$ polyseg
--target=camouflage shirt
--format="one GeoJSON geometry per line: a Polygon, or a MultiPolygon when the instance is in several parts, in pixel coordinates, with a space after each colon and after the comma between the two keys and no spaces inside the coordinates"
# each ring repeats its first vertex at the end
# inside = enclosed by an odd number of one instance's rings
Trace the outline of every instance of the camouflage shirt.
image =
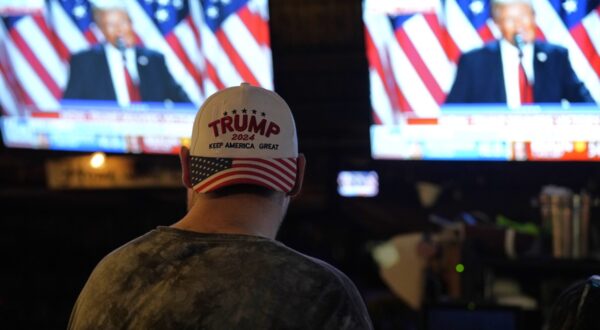
{"type": "Polygon", "coordinates": [[[323,261],[303,255],[274,240],[252,236],[224,234],[205,234],[164,227],[160,227],[110,253],[96,267],[82,291],[73,309],[69,325],[70,329],[318,329],[373,329],[364,304],[355,286],[343,273],[323,261]]]}

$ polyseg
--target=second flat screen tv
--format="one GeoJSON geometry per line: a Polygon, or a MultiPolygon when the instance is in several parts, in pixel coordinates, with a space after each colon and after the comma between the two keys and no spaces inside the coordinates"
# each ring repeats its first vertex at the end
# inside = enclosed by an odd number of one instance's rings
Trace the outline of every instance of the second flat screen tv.
{"type": "Polygon", "coordinates": [[[377,159],[533,161],[600,161],[600,1],[569,0],[565,1],[544,0],[512,1],[517,4],[496,6],[493,0],[464,0],[388,1],[366,0],[362,3],[366,50],[368,59],[372,111],[371,144],[372,156],[377,159]]]}

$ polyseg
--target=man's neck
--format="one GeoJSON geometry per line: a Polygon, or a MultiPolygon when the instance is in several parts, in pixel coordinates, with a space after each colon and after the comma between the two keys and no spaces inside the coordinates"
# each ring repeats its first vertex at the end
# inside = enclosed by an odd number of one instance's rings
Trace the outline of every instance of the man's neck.
{"type": "Polygon", "coordinates": [[[198,194],[195,199],[194,204],[185,216],[179,221],[171,226],[179,229],[205,233],[238,234],[257,236],[274,239],[285,212],[285,207],[278,198],[266,197],[247,194],[238,194],[221,197],[215,197],[202,194],[198,194]]]}

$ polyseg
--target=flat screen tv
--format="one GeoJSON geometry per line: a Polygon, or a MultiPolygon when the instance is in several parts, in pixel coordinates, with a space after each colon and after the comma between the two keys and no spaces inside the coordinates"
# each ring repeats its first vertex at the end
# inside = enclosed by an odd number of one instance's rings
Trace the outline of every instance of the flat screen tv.
{"type": "Polygon", "coordinates": [[[30,0],[26,1],[0,0],[0,94],[1,128],[4,144],[9,147],[81,151],[104,151],[120,153],[173,153],[187,141],[198,106],[213,92],[245,82],[273,90],[272,65],[268,23],[268,0],[197,1],[193,0],[154,1],[136,0],[30,0]]]}
{"type": "Polygon", "coordinates": [[[541,0],[521,1],[520,8],[509,10],[489,0],[363,0],[363,20],[365,32],[365,46],[369,65],[370,95],[372,108],[371,147],[372,158],[378,159],[425,160],[559,161],[600,161],[600,24],[600,2],[596,0],[541,0]]]}

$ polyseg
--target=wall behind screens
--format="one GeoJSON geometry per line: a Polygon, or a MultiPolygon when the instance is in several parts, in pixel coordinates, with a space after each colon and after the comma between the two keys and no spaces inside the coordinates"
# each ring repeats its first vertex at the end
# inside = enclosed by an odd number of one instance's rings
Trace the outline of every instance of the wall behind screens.
{"type": "MultiPolygon", "coordinates": [[[[118,95],[98,97],[101,102],[89,97],[67,102],[63,100],[73,55],[93,49],[103,49],[105,37],[94,22],[91,1],[74,1],[27,1],[5,1],[0,9],[0,104],[3,116],[2,134],[6,145],[16,147],[70,150],[102,150],[116,152],[171,153],[188,138],[196,109],[209,95],[220,89],[245,81],[273,90],[272,64],[268,22],[268,2],[261,0],[235,0],[224,2],[179,0],[162,2],[138,0],[116,1],[98,1],[105,6],[111,3],[125,7],[130,16],[137,47],[142,47],[163,56],[169,74],[191,102],[179,103],[181,99],[144,99],[144,85],[161,84],[162,78],[144,82],[144,69],[152,66],[154,57],[137,51],[135,59],[142,97],[141,102],[119,99],[118,95]]],[[[113,77],[112,82],[104,82],[99,75],[98,91],[104,86],[119,91],[118,83],[113,77]]]]}
{"type": "MultiPolygon", "coordinates": [[[[490,44],[501,35],[491,16],[491,4],[489,0],[435,0],[414,2],[364,0],[363,5],[363,20],[365,28],[365,45],[368,59],[372,110],[374,124],[371,130],[372,157],[384,159],[448,159],[471,160],[599,160],[600,136],[596,133],[600,118],[600,36],[597,32],[600,28],[600,1],[570,1],[534,0],[536,35],[539,41],[561,46],[568,49],[571,67],[590,93],[590,102],[580,105],[557,102],[553,104],[539,103],[519,108],[507,107],[507,103],[445,105],[446,98],[454,82],[458,63],[462,54],[490,44]]],[[[490,67],[481,67],[478,83],[485,84],[502,78],[494,76],[490,67]]],[[[534,60],[543,63],[548,59],[543,52],[535,51],[534,60]]]]}

